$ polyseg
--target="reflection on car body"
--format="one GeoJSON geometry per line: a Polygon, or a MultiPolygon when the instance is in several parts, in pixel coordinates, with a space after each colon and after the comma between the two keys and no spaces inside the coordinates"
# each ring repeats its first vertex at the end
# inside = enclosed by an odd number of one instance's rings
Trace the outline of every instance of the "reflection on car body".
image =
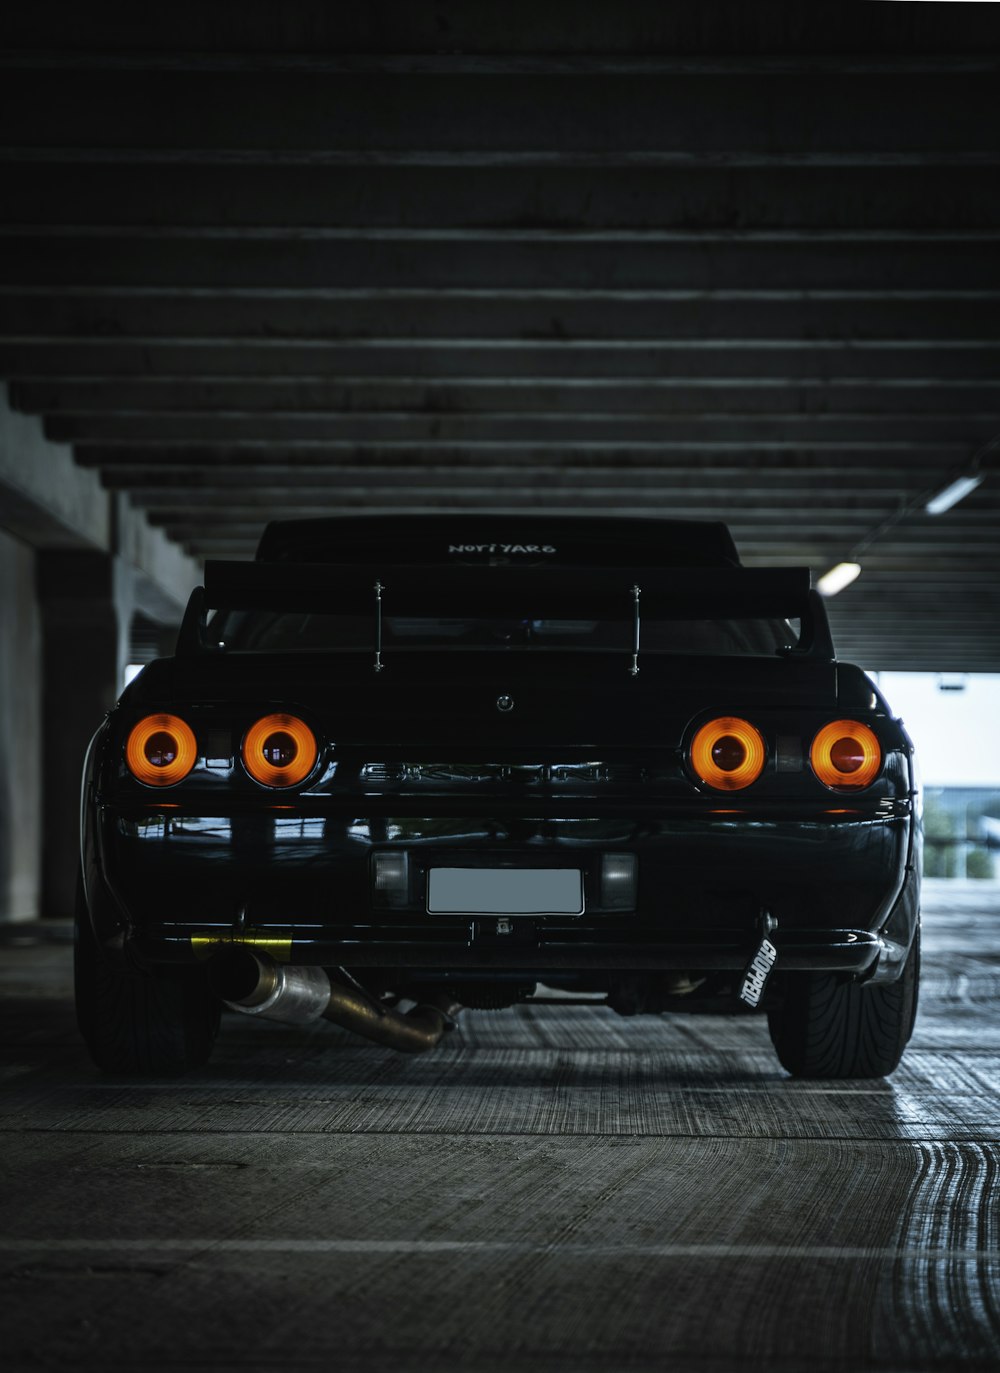
{"type": "Polygon", "coordinates": [[[555,987],[563,997],[600,995],[619,1013],[765,1013],[780,1061],[794,1074],[868,1077],[893,1071],[912,1029],[919,964],[919,810],[911,743],[879,692],[858,667],[835,660],[823,606],[804,568],[743,569],[724,525],[658,520],[416,516],[277,522],[267,528],[255,563],[208,563],[204,587],[193,593],[174,657],[153,662],[132,682],[93,742],[85,771],[77,968],[79,1022],[95,1060],[108,1070],[183,1068],[209,1056],[223,1002],[243,1012],[302,1021],[322,1015],[405,1051],[431,1047],[465,1008],[511,1006],[555,987]]]}

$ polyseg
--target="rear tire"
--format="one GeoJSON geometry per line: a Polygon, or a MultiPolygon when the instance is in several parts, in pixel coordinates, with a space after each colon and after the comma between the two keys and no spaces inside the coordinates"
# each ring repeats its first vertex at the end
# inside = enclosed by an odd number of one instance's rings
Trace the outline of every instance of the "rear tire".
{"type": "Polygon", "coordinates": [[[917,1006],[920,962],[920,932],[918,927],[902,973],[895,983],[868,985],[838,981],[834,975],[810,974],[791,979],[785,1001],[768,1015],[771,1040],[783,1067],[794,1076],[813,1078],[876,1078],[891,1074],[897,1066],[913,1029],[917,1006]]]}
{"type": "Polygon", "coordinates": [[[210,991],[203,968],[161,968],[147,974],[109,957],[95,938],[84,893],[82,878],[78,878],[75,917],[74,974],[78,1028],[96,1065],[107,1073],[175,1074],[204,1064],[209,1059],[219,1027],[221,1003],[210,991]]]}

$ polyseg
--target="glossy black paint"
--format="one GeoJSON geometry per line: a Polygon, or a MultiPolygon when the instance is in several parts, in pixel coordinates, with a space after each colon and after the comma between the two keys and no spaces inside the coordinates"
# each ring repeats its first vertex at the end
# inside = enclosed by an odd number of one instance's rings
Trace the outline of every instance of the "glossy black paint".
{"type": "Polygon", "coordinates": [[[290,959],[404,976],[422,969],[450,975],[524,970],[541,978],[574,969],[584,978],[621,970],[677,969],[693,974],[740,970],[754,944],[763,910],[775,917],[782,973],[818,968],[886,979],[897,972],[917,921],[919,858],[910,743],[867,677],[849,665],[810,659],[647,658],[637,679],[617,659],[514,655],[400,655],[376,676],[369,654],[295,656],[221,655],[157,661],[130,686],[94,742],[85,780],[84,861],[91,912],[100,937],[144,963],[193,960],[192,937],[242,933],[287,941],[290,959]],[[517,918],[510,934],[497,935],[495,919],[427,915],[423,899],[426,868],[431,865],[568,866],[584,870],[588,899],[584,917],[517,918]],[[304,784],[287,792],[263,789],[246,774],[238,757],[242,734],[258,716],[280,708],[303,716],[321,742],[317,767],[304,784]],[[763,732],[769,752],[764,774],[744,792],[718,794],[692,776],[686,748],[698,724],[721,712],[746,716],[763,732]],[[886,761],[877,782],[860,795],[832,793],[813,776],[807,760],[809,742],[819,726],[846,713],[869,722],[882,743],[886,761]],[[171,710],[192,725],[199,742],[199,765],[181,784],[160,790],[138,784],[123,764],[124,741],[133,722],[154,710],[171,710]],[[603,913],[595,907],[601,853],[636,853],[640,880],[635,911],[603,913]],[[371,855],[401,847],[411,855],[411,899],[403,910],[372,907],[371,855]],[[514,697],[513,711],[496,709],[501,694],[514,697]]]}

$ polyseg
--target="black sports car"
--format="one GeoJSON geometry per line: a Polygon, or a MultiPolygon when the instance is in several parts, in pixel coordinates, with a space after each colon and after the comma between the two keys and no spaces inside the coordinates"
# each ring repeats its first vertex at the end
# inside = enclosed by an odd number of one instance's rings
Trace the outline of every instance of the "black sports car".
{"type": "Polygon", "coordinates": [[[85,766],[76,966],[78,1022],[94,1059],[106,1071],[177,1070],[208,1059],[223,1006],[297,1022],[324,1016],[401,1050],[434,1045],[462,1008],[501,1008],[538,996],[602,995],[618,1013],[766,1013],[778,1059],[791,1073],[827,1077],[873,1077],[893,1071],[913,1028],[919,965],[920,816],[912,743],[861,668],[835,660],[824,606],[804,568],[743,569],[725,525],[674,521],[465,515],[272,522],[252,563],[210,562],[188,608],[174,657],[151,662],[130,685],[94,739],[85,766]]]}

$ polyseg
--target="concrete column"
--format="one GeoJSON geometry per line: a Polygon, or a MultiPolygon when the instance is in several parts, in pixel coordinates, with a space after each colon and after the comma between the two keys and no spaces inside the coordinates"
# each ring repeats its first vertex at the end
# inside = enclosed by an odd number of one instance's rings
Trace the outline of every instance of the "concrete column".
{"type": "Polygon", "coordinates": [[[80,769],[88,741],[121,690],[132,619],[136,611],[162,628],[169,647],[191,588],[200,580],[198,566],[118,494],[104,490],[96,472],[76,466],[70,447],[47,440],[37,419],[14,411],[0,383],[0,920],[71,915],[78,857],[80,769]]]}
{"type": "Polygon", "coordinates": [[[41,691],[41,621],[35,583],[35,550],[0,529],[0,920],[27,920],[39,917],[39,836],[42,811],[41,691]]]}
{"type": "Polygon", "coordinates": [[[42,714],[43,837],[42,852],[42,911],[48,917],[67,918],[72,914],[79,849],[80,776],[87,745],[121,690],[132,613],[131,578],[115,556],[99,552],[51,551],[38,554],[38,593],[42,611],[43,669],[42,714]]]}

